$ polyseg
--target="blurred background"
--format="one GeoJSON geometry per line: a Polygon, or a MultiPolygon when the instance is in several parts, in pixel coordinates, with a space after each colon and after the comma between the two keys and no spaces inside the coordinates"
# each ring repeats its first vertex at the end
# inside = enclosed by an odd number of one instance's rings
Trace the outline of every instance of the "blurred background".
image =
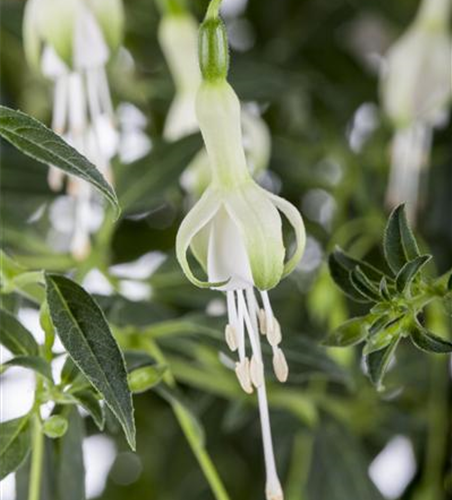
{"type": "MultiPolygon", "coordinates": [[[[388,375],[384,393],[375,392],[362,369],[360,348],[326,349],[318,345],[328,332],[350,317],[366,312],[361,306],[349,302],[333,284],[325,262],[335,244],[382,267],[381,238],[389,210],[385,199],[390,167],[390,144],[394,129],[380,108],[379,75],[386,51],[405,30],[416,14],[419,1],[333,0],[224,0],[222,12],[231,45],[230,81],[242,101],[258,111],[271,132],[271,161],[259,181],[293,202],[303,213],[308,235],[306,252],[297,270],[270,294],[282,328],[291,377],[283,388],[270,381],[269,391],[276,456],[286,500],[443,500],[452,499],[451,366],[448,357],[433,358],[404,343],[388,375]]],[[[256,400],[241,392],[232,374],[223,368],[217,354],[227,348],[202,332],[222,331],[225,309],[221,293],[196,289],[186,281],[174,258],[174,242],[177,229],[190,204],[179,177],[202,144],[198,133],[168,144],[162,137],[164,124],[175,89],[157,38],[160,13],[153,0],[125,0],[125,35],[123,46],[108,65],[109,82],[120,130],[119,152],[113,161],[115,183],[124,215],[115,225],[100,221],[91,256],[78,264],[65,248],[70,205],[65,194],[49,190],[46,169],[3,143],[1,163],[1,246],[28,267],[68,271],[96,296],[120,341],[130,333],[152,336],[160,347],[224,484],[233,500],[256,500],[263,497],[264,471],[256,400]],[[164,325],[178,324],[168,335],[164,325]]],[[[167,400],[155,390],[135,396],[138,453],[131,453],[112,418],[104,435],[83,415],[87,499],[209,500],[213,496],[167,400]]],[[[423,170],[415,227],[422,244],[433,252],[438,274],[452,267],[452,125],[447,119],[434,130],[429,167],[423,170]]],[[[1,0],[1,102],[50,124],[52,99],[50,83],[30,69],[24,57],[22,33],[23,0],[1,0]]],[[[15,367],[2,377],[2,421],[24,414],[33,402],[33,377],[25,370],[15,367]]],[[[1,500],[25,499],[20,472],[0,482],[1,500]]],[[[40,339],[38,312],[32,305],[12,298],[24,324],[40,339]]],[[[194,16],[201,21],[208,4],[205,0],[187,1],[194,16]]],[[[431,314],[439,330],[451,335],[450,317],[431,314]]]]}

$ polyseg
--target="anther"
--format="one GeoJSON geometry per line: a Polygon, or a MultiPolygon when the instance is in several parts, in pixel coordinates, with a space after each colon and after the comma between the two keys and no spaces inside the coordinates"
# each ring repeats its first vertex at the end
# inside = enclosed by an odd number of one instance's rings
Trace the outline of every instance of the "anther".
{"type": "Polygon", "coordinates": [[[227,344],[229,348],[232,352],[236,351],[238,347],[237,334],[235,329],[232,325],[228,324],[227,325],[225,329],[225,337],[227,344]]]}
{"type": "Polygon", "coordinates": [[[289,370],[287,362],[283,352],[279,347],[275,347],[273,351],[273,366],[275,374],[278,380],[283,383],[287,381],[289,370]]]}
{"type": "Polygon", "coordinates": [[[241,361],[236,363],[235,373],[243,390],[250,395],[253,391],[251,380],[250,371],[250,363],[248,357],[246,357],[241,361]]]}
{"type": "Polygon", "coordinates": [[[250,377],[253,384],[257,389],[263,384],[264,380],[264,367],[262,361],[257,358],[254,354],[251,359],[250,366],[250,377]]]}
{"type": "Polygon", "coordinates": [[[281,342],[282,338],[281,329],[279,323],[275,317],[271,318],[273,319],[271,328],[267,328],[267,338],[271,346],[276,347],[281,342]]]}

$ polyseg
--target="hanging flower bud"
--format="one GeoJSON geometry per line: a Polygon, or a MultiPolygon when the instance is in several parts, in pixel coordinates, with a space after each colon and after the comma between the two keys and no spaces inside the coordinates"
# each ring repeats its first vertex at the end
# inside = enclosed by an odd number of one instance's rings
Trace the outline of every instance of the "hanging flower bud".
{"type": "Polygon", "coordinates": [[[384,110],[397,127],[402,128],[418,121],[434,125],[444,112],[452,95],[451,76],[451,59],[452,41],[450,33],[450,14],[451,4],[450,0],[422,0],[418,14],[413,23],[397,42],[390,48],[383,66],[381,86],[382,98],[384,110]]]}
{"type": "Polygon", "coordinates": [[[210,171],[209,185],[180,226],[176,243],[176,254],[183,271],[191,282],[200,287],[209,287],[226,292],[228,319],[225,335],[229,348],[239,354],[235,372],[242,388],[247,394],[257,390],[261,420],[267,478],[266,492],[267,500],[283,500],[283,494],[276,470],[269,418],[259,329],[265,334],[273,353],[273,364],[277,379],[284,383],[288,376],[288,366],[280,345],[282,341],[281,328],[273,313],[267,291],[277,285],[281,279],[292,271],[302,256],[305,243],[305,232],[301,215],[293,205],[259,186],[251,176],[243,146],[240,103],[233,89],[226,81],[229,59],[226,31],[217,13],[218,2],[211,2],[205,22],[200,27],[199,47],[202,81],[196,97],[196,113],[208,156],[210,171]],[[296,245],[290,257],[283,240],[281,211],[294,230],[296,245]],[[187,253],[190,249],[207,274],[207,282],[194,275],[188,262],[187,253]],[[245,337],[250,341],[251,353],[247,353],[245,337]],[[259,291],[262,307],[256,297],[255,288],[259,291]]]}

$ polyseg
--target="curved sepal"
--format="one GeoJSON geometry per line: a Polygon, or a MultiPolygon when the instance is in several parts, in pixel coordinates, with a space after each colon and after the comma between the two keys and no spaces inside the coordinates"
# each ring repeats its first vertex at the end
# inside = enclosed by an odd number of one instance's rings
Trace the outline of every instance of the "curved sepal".
{"type": "Polygon", "coordinates": [[[276,208],[283,213],[294,230],[296,239],[296,249],[290,258],[285,263],[284,265],[283,278],[292,272],[300,260],[304,252],[306,241],[306,234],[303,220],[299,211],[288,201],[274,194],[269,194],[269,196],[276,208]]]}
{"type": "Polygon", "coordinates": [[[176,240],[176,255],[179,263],[187,278],[195,285],[202,288],[218,287],[222,286],[227,282],[211,283],[207,281],[202,281],[195,277],[190,267],[187,257],[187,252],[191,244],[193,239],[206,225],[216,214],[221,204],[221,200],[217,192],[208,188],[200,199],[186,216],[179,227],[176,240]]]}

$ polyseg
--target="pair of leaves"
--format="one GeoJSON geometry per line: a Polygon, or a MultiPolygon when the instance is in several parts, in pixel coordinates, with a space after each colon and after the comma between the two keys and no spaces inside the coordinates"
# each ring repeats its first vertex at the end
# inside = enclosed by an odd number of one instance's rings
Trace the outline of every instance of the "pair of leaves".
{"type": "Polygon", "coordinates": [[[68,174],[78,177],[92,184],[114,207],[118,216],[120,211],[117,198],[113,189],[107,182],[97,168],[75,149],[67,144],[63,139],[37,120],[26,114],[0,105],[0,135],[25,154],[44,164],[58,167],[68,174]]]}

